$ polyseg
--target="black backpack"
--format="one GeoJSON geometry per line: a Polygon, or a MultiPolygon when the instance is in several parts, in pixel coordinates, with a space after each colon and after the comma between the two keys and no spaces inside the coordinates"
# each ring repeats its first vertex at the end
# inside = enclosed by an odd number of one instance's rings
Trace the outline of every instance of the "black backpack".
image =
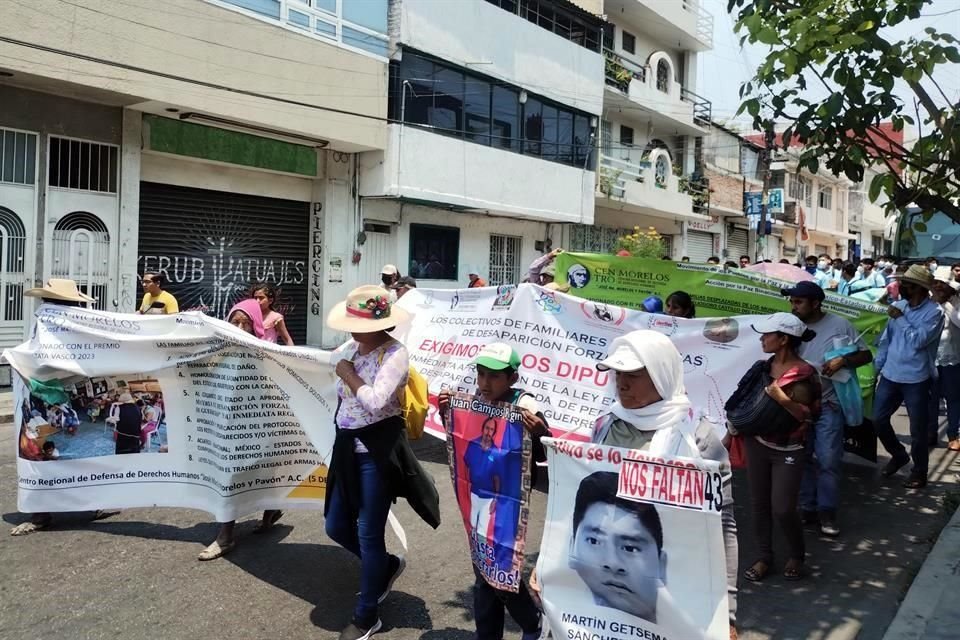
{"type": "Polygon", "coordinates": [[[766,360],[760,360],[755,363],[740,380],[737,388],[724,405],[729,424],[742,436],[766,436],[787,433],[797,428],[800,423],[789,411],[765,392],[765,388],[773,382],[770,372],[770,363],[766,360]]]}

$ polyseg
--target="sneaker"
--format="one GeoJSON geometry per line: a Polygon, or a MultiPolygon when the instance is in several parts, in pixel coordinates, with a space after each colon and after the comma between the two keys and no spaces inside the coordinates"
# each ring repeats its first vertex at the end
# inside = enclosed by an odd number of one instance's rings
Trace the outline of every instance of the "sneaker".
{"type": "Polygon", "coordinates": [[[378,617],[371,626],[362,625],[355,619],[344,629],[340,632],[339,640],[367,640],[372,637],[375,633],[381,629],[382,625],[381,621],[378,617]]]}
{"type": "Polygon", "coordinates": [[[910,457],[906,455],[900,458],[894,457],[882,468],[881,475],[884,477],[889,477],[897,473],[899,470],[910,462],[910,457]]]}
{"type": "Polygon", "coordinates": [[[383,603],[390,593],[395,582],[405,570],[406,563],[404,556],[399,556],[389,555],[388,566],[389,570],[386,585],[382,593],[378,598],[378,604],[383,603]]]}
{"type": "Polygon", "coordinates": [[[820,523],[820,531],[822,535],[833,538],[840,535],[840,531],[836,521],[831,518],[823,518],[820,523]]]}

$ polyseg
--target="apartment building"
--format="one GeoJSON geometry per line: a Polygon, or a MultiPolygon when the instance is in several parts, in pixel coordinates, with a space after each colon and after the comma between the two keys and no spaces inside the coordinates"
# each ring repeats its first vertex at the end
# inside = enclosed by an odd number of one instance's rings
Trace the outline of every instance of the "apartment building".
{"type": "Polygon", "coordinates": [[[707,215],[709,195],[698,171],[698,140],[708,132],[712,108],[709,101],[696,94],[697,56],[712,47],[713,17],[695,0],[658,1],[654,0],[603,0],[601,9],[607,20],[603,31],[604,76],[603,111],[599,133],[599,163],[594,225],[569,225],[565,231],[564,245],[572,250],[609,251],[618,236],[635,226],[655,228],[666,240],[668,254],[677,259],[692,252],[701,253],[703,238],[690,235],[690,231],[705,233],[713,230],[711,218],[707,215]]]}
{"type": "Polygon", "coordinates": [[[134,311],[140,298],[139,273],[156,270],[166,275],[182,309],[201,309],[220,318],[254,281],[267,281],[281,288],[279,306],[297,343],[323,343],[323,310],[329,303],[325,283],[342,280],[342,265],[328,256],[325,239],[356,214],[353,196],[357,153],[387,148],[387,63],[389,52],[387,0],[355,3],[326,0],[170,0],[165,3],[40,0],[5,4],[0,27],[0,252],[4,257],[0,280],[0,347],[16,344],[27,334],[33,307],[21,297],[23,290],[52,277],[72,277],[108,311],[134,311]]]}

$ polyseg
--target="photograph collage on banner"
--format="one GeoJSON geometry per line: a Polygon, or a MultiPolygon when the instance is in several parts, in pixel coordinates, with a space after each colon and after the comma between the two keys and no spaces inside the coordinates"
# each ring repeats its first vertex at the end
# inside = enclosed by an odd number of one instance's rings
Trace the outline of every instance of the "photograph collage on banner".
{"type": "Polygon", "coordinates": [[[719,466],[711,461],[651,456],[643,452],[545,438],[549,462],[550,486],[545,527],[537,569],[544,609],[554,638],[660,638],[664,640],[725,640],[729,635],[726,571],[720,512],[722,505],[719,466]]]}
{"type": "Polygon", "coordinates": [[[530,489],[531,439],[523,425],[521,409],[508,403],[486,403],[478,397],[459,394],[451,398],[447,426],[448,432],[447,445],[452,482],[470,547],[473,563],[487,582],[496,589],[517,592],[522,578],[530,489]]]}

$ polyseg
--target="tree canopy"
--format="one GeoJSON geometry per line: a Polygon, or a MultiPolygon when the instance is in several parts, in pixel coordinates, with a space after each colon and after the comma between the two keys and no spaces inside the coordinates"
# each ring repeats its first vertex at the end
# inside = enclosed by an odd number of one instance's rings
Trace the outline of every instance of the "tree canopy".
{"type": "Polygon", "coordinates": [[[913,203],[929,213],[940,209],[960,223],[960,129],[957,120],[960,103],[952,102],[934,77],[938,66],[960,62],[957,37],[930,27],[904,40],[890,39],[888,27],[919,19],[932,0],[728,0],[728,11],[736,14],[736,30],[744,41],[769,45],[769,52],[752,79],[741,87],[741,113],[747,111],[757,129],[768,132],[780,121],[788,124],[781,137],[786,148],[791,140],[803,142],[799,165],[815,173],[822,167],[861,183],[867,165],[879,172],[867,188],[872,202],[885,192],[888,210],[901,210],[913,203]],[[890,133],[902,131],[907,124],[915,130],[916,142],[907,146],[890,133]],[[902,79],[912,94],[903,100],[893,92],[896,80],[902,79]],[[822,99],[809,99],[812,93],[826,96],[822,99]]]}

